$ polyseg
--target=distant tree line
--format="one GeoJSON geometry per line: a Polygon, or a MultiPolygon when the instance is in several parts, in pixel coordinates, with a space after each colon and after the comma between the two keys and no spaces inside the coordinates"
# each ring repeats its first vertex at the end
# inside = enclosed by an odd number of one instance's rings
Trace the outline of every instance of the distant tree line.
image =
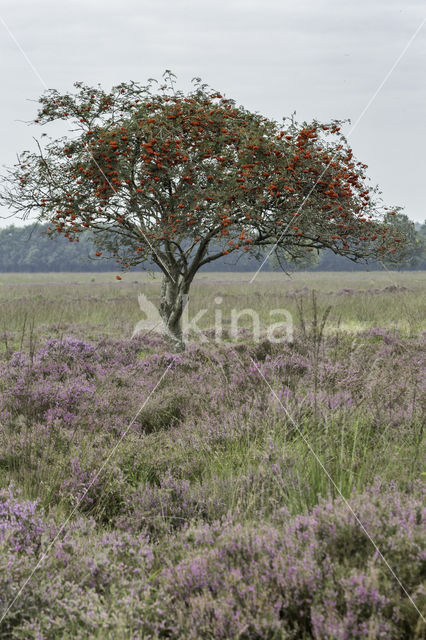
{"type": "MultiPolygon", "coordinates": [[[[66,238],[59,236],[53,238],[46,235],[47,225],[37,224],[21,227],[11,226],[0,230],[0,272],[98,272],[115,271],[121,269],[112,258],[96,258],[92,232],[88,231],[81,234],[78,242],[69,243],[66,238]]],[[[238,260],[226,256],[202,267],[202,271],[256,271],[263,262],[268,257],[261,270],[268,271],[277,271],[281,269],[280,264],[290,271],[298,270],[321,271],[356,271],[382,269],[382,264],[371,262],[367,265],[354,263],[342,256],[336,255],[330,250],[326,249],[304,261],[295,264],[286,262],[285,257],[281,259],[273,254],[269,257],[267,252],[260,253],[258,258],[242,255],[238,260]]],[[[410,255],[400,265],[400,269],[415,270],[426,270],[426,222],[413,226],[410,255]]],[[[405,216],[399,213],[399,223],[403,224],[409,219],[405,216]]],[[[141,265],[131,270],[140,271],[141,265]]]]}

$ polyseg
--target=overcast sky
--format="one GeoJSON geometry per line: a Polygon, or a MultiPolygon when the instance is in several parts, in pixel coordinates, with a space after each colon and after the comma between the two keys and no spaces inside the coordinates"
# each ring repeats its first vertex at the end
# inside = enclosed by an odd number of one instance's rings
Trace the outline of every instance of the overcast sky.
{"type": "MultiPolygon", "coordinates": [[[[425,196],[426,102],[426,24],[413,36],[426,17],[424,0],[156,0],[80,0],[64,3],[57,0],[0,0],[0,57],[2,92],[0,127],[0,165],[13,164],[17,152],[34,147],[33,136],[39,137],[43,130],[22,123],[35,118],[36,105],[33,101],[41,95],[45,86],[66,91],[77,81],[109,87],[123,81],[133,80],[145,83],[149,77],[160,78],[165,69],[171,69],[178,77],[178,88],[188,89],[192,77],[199,76],[208,84],[249,109],[279,120],[295,111],[297,120],[350,118],[353,124],[363,114],[349,139],[356,156],[369,166],[368,173],[374,183],[380,186],[385,204],[403,206],[411,220],[422,221],[426,218],[425,196]],[[365,109],[410,40],[410,45],[364,114],[365,109]]],[[[0,220],[0,226],[20,222],[16,219],[0,220]]]]}

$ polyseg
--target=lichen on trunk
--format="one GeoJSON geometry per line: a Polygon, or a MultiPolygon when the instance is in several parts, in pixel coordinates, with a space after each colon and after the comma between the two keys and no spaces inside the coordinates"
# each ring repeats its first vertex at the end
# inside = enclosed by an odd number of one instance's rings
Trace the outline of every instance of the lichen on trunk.
{"type": "Polygon", "coordinates": [[[161,301],[159,311],[163,322],[163,326],[165,333],[172,343],[173,349],[177,352],[184,351],[185,349],[181,320],[187,293],[189,289],[190,283],[178,275],[164,274],[162,283],[161,296],[161,301]]]}

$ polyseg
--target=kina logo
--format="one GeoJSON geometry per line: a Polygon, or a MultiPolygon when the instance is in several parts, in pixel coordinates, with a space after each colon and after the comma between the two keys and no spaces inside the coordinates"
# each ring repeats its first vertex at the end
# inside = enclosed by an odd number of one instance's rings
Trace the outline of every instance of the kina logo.
{"type": "Polygon", "coordinates": [[[135,337],[137,334],[142,332],[147,333],[154,331],[158,333],[164,333],[163,324],[161,317],[157,308],[144,294],[139,294],[138,299],[139,307],[146,317],[135,325],[131,338],[135,337]]]}

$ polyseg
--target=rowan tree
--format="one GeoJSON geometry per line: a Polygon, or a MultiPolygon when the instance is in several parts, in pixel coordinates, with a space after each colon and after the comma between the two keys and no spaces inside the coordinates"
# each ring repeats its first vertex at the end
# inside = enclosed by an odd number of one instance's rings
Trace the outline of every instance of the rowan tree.
{"type": "Polygon", "coordinates": [[[113,255],[124,270],[136,264],[156,264],[163,273],[162,297],[159,311],[166,331],[178,349],[183,347],[180,319],[191,282],[200,267],[225,255],[246,252],[257,257],[268,247],[291,259],[325,247],[354,261],[385,255],[392,258],[403,239],[392,232],[392,225],[384,224],[378,189],[370,187],[365,173],[366,165],[356,160],[342,133],[340,121],[297,123],[294,118],[283,118],[282,124],[243,108],[195,78],[190,92],[175,91],[173,73],[166,72],[161,87],[152,80],[145,86],[132,82],[120,84],[107,93],[102,88],[76,83],[74,92],[62,94],[50,89],[40,99],[36,124],[45,125],[59,119],[71,124],[68,136],[59,139],[47,138],[47,142],[21,154],[4,179],[3,202],[24,218],[35,212],[40,221],[50,221],[49,234],[59,233],[76,242],[81,232],[89,228],[96,234],[97,258],[113,255]]]}

